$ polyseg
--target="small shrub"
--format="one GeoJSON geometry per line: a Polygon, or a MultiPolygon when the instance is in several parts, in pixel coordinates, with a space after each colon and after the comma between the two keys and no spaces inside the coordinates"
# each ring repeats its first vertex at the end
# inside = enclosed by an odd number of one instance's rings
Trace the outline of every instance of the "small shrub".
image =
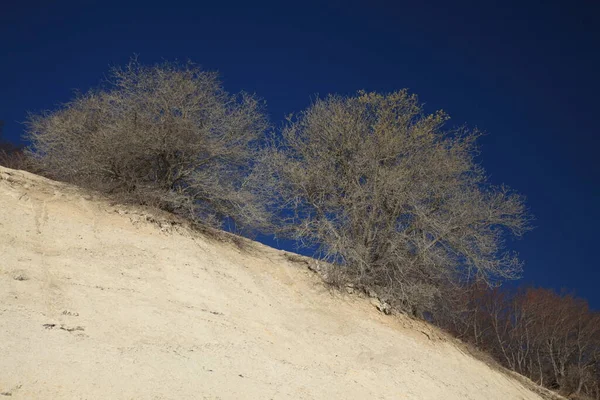
{"type": "Polygon", "coordinates": [[[31,166],[29,161],[24,152],[22,147],[15,145],[9,141],[3,139],[3,129],[4,125],[3,121],[0,121],[0,166],[13,169],[20,170],[29,170],[31,166]]]}
{"type": "Polygon", "coordinates": [[[29,163],[28,159],[21,149],[10,150],[0,149],[0,166],[17,170],[29,170],[29,163]]]}

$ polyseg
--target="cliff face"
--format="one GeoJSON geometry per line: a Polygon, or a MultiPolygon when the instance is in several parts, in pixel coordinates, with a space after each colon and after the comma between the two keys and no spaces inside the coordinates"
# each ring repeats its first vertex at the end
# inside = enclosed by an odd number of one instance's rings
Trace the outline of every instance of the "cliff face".
{"type": "Polygon", "coordinates": [[[450,340],[427,324],[379,313],[367,299],[331,293],[305,265],[289,261],[284,253],[247,240],[228,240],[224,233],[220,240],[193,232],[163,216],[130,207],[116,206],[71,187],[29,174],[0,167],[0,394],[18,399],[469,399],[541,399],[521,383],[464,353],[450,340]]]}

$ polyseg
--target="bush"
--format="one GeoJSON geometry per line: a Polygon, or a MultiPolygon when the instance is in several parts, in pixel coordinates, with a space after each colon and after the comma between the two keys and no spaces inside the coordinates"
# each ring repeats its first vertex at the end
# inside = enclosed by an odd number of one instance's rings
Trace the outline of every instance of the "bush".
{"type": "Polygon", "coordinates": [[[360,92],[356,97],[330,96],[324,100],[318,100],[304,112],[289,121],[280,138],[275,137],[265,150],[253,177],[258,183],[263,199],[271,210],[284,210],[277,214],[278,233],[298,240],[309,248],[314,247],[330,262],[337,263],[351,281],[361,286],[376,289],[379,296],[394,305],[418,314],[432,307],[443,286],[449,281],[483,278],[490,283],[518,277],[521,266],[517,256],[504,250],[503,238],[506,231],[519,236],[528,229],[528,218],[522,198],[505,187],[488,185],[483,169],[473,160],[477,152],[475,141],[479,134],[464,129],[452,131],[442,129],[448,116],[442,112],[425,116],[416,97],[404,90],[387,95],[360,92]]]}
{"type": "Polygon", "coordinates": [[[0,147],[0,166],[17,170],[24,170],[32,172],[35,172],[35,170],[31,165],[28,158],[25,154],[21,148],[7,150],[0,147]]]}
{"type": "Polygon", "coordinates": [[[267,125],[259,100],[246,93],[231,95],[224,91],[215,73],[202,71],[190,64],[165,63],[148,67],[133,60],[127,67],[112,69],[108,82],[98,89],[81,94],[58,110],[29,116],[26,137],[32,143],[29,153],[43,171],[59,179],[114,195],[124,200],[155,206],[215,225],[229,217],[245,225],[260,223],[264,217],[244,186],[245,177],[255,155],[256,145],[267,125]]]}
{"type": "Polygon", "coordinates": [[[0,121],[0,166],[18,170],[30,170],[31,168],[30,164],[24,152],[22,147],[15,145],[9,141],[3,139],[3,128],[4,124],[3,121],[0,121]]]}

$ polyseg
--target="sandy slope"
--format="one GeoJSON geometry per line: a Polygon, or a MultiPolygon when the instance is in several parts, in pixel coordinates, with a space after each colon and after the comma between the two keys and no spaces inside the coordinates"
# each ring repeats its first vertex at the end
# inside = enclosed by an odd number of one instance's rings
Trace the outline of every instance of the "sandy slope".
{"type": "Polygon", "coordinates": [[[382,315],[366,299],[332,294],[319,283],[319,278],[300,264],[287,261],[282,252],[251,242],[242,250],[232,244],[210,240],[198,234],[148,221],[144,213],[92,199],[72,188],[26,173],[0,169],[0,390],[7,399],[433,399],[540,399],[522,384],[468,356],[423,323],[382,315]]]}

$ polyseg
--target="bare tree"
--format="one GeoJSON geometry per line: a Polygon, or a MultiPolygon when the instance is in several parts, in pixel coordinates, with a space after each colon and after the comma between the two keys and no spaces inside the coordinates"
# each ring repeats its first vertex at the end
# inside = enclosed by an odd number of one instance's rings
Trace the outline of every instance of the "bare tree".
{"type": "Polygon", "coordinates": [[[57,110],[29,116],[26,138],[32,143],[30,154],[45,172],[57,178],[118,196],[126,200],[153,205],[203,221],[216,224],[228,217],[244,224],[259,222],[264,217],[244,187],[245,177],[255,156],[257,142],[263,134],[267,124],[260,101],[249,94],[230,95],[222,89],[216,73],[203,71],[191,64],[165,63],[152,66],[142,66],[134,59],[124,68],[112,68],[108,82],[100,88],[78,96],[57,110]]]}
{"type": "Polygon", "coordinates": [[[505,187],[487,185],[483,169],[473,160],[477,152],[475,141],[479,134],[465,129],[443,130],[448,115],[442,112],[425,115],[417,98],[405,90],[386,95],[360,92],[354,97],[331,96],[314,104],[295,118],[291,118],[280,136],[264,151],[260,165],[254,173],[270,209],[284,210],[278,216],[279,233],[296,239],[308,246],[318,246],[323,257],[339,265],[347,278],[360,285],[374,289],[397,306],[419,313],[431,307],[443,283],[450,280],[471,279],[477,276],[490,283],[518,277],[521,267],[518,257],[504,250],[504,233],[509,232],[518,236],[528,230],[528,218],[522,198],[505,187]]]}
{"type": "Polygon", "coordinates": [[[540,384],[561,392],[571,398],[587,399],[591,396],[600,400],[600,314],[590,310],[586,301],[567,294],[560,295],[551,290],[540,288],[522,288],[518,290],[508,290],[502,287],[486,288],[476,283],[464,288],[461,301],[449,304],[456,310],[441,315],[435,322],[451,332],[487,351],[505,366],[531,378],[540,384]]]}

